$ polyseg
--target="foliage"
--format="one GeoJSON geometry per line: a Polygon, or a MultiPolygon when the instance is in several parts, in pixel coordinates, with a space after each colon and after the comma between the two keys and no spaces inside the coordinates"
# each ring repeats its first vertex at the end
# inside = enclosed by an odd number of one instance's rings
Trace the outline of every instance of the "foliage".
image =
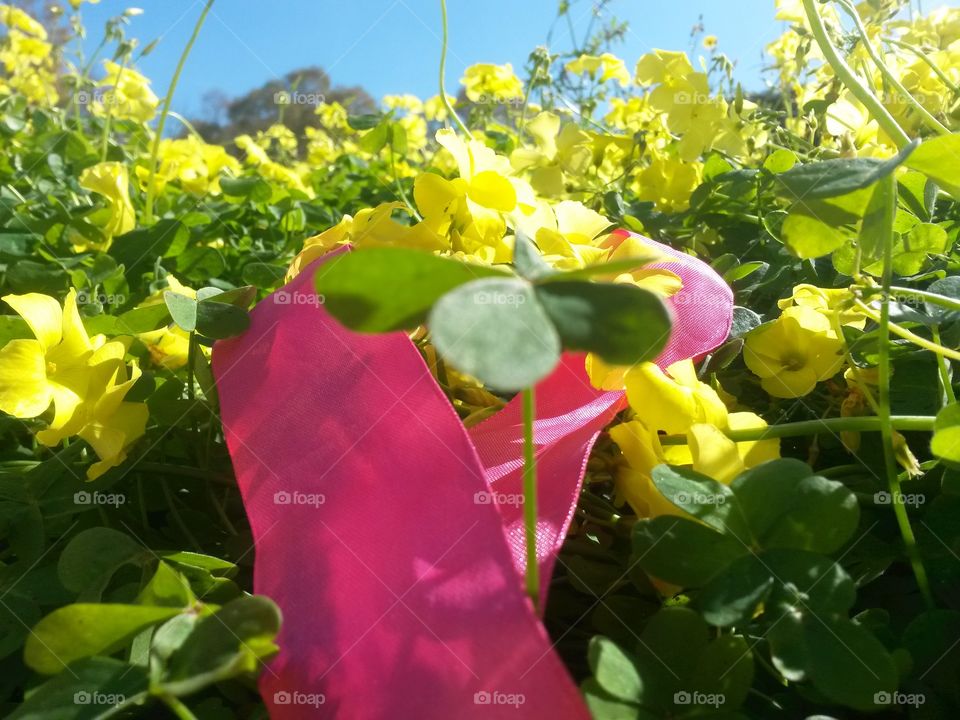
{"type": "MultiPolygon", "coordinates": [[[[476,423],[553,367],[561,347],[588,351],[586,369],[597,387],[625,390],[630,405],[597,442],[547,605],[545,621],[596,718],[856,716],[882,709],[897,715],[949,716],[957,710],[960,614],[960,422],[954,373],[960,354],[960,280],[958,274],[960,11],[909,12],[898,0],[777,0],[776,13],[790,27],[770,45],[772,91],[748,99],[714,37],[703,38],[705,58],[656,49],[629,66],[613,52],[625,29],[602,3],[586,35],[535,49],[521,74],[508,65],[481,64],[465,70],[461,97],[390,96],[366,113],[330,100],[304,107],[294,86],[256,90],[237,134],[213,146],[188,127],[183,138],[163,136],[168,107],[135,65],[146,52],[125,34],[131,12],[112,20],[96,56],[81,60],[23,10],[0,4],[0,288],[8,310],[0,318],[0,595],[3,710],[14,718],[148,716],[161,704],[180,717],[257,717],[256,672],[273,651],[280,618],[270,599],[251,595],[251,540],[223,437],[209,355],[212,342],[244,332],[250,306],[327,254],[349,244],[315,279],[331,313],[363,332],[408,329],[464,423],[476,423]],[[733,287],[737,304],[731,337],[709,357],[661,368],[651,363],[667,321],[661,301],[681,289],[677,275],[657,269],[644,245],[612,229],[630,229],[702,257],[733,287]],[[114,699],[106,707],[76,699],[78,693],[114,699]]],[[[562,2],[551,38],[579,5],[562,2]]],[[[316,73],[310,91],[327,92],[331,79],[316,73]]]]}

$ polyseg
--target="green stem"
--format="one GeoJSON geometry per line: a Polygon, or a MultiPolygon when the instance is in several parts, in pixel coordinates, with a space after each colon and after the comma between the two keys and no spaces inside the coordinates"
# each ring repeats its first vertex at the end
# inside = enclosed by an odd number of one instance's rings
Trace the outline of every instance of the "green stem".
{"type": "Polygon", "coordinates": [[[523,406],[524,450],[523,486],[524,498],[524,519],[526,550],[526,584],[527,592],[535,608],[539,611],[539,569],[536,548],[537,516],[537,483],[536,460],[533,433],[533,427],[535,411],[534,390],[530,387],[522,392],[523,406]]]}
{"type": "Polygon", "coordinates": [[[441,99],[447,111],[451,118],[468,139],[474,139],[470,131],[454,109],[445,91],[445,76],[446,58],[448,43],[448,25],[446,4],[446,0],[440,0],[442,20],[442,43],[439,76],[439,89],[441,99]]]}
{"type": "Polygon", "coordinates": [[[822,53],[840,80],[866,108],[884,131],[895,143],[901,149],[910,143],[910,138],[872,92],[861,82],[830,40],[828,32],[817,8],[817,0],[802,0],[803,5],[814,36],[822,53]]]}
{"type": "Polygon", "coordinates": [[[198,720],[192,712],[185,704],[176,697],[167,693],[156,693],[155,696],[162,701],[173,714],[180,720],[198,720]]]}
{"type": "Polygon", "coordinates": [[[148,166],[149,170],[144,217],[144,224],[151,224],[153,220],[153,208],[155,189],[154,183],[161,140],[163,136],[166,119],[169,113],[176,87],[188,57],[210,10],[215,0],[207,0],[205,5],[195,25],[191,36],[180,57],[163,102],[148,166]]]}
{"type": "MultiPolygon", "coordinates": [[[[938,367],[944,397],[947,404],[951,404],[956,403],[957,399],[952,385],[951,370],[950,365],[946,358],[941,355],[937,355],[938,367]]],[[[932,338],[935,343],[942,345],[940,330],[939,326],[935,325],[931,327],[932,338]]]]}
{"type": "Polygon", "coordinates": [[[849,0],[839,0],[839,4],[853,20],[862,43],[869,56],[884,78],[920,116],[926,125],[936,133],[945,135],[950,134],[950,130],[941,123],[918,101],[910,93],[896,77],[878,54],[870,41],[868,34],[856,9],[850,4],[849,0]]]}
{"type": "MultiPolygon", "coordinates": [[[[891,285],[890,289],[894,296],[905,297],[919,300],[943,307],[952,311],[960,311],[960,301],[949,297],[925,291],[891,285]]],[[[880,288],[871,288],[871,291],[880,292],[880,288]]]]}
{"type": "MultiPolygon", "coordinates": [[[[937,355],[960,361],[960,351],[950,349],[926,339],[889,320],[886,324],[890,331],[902,338],[937,355]]],[[[882,322],[882,316],[861,301],[855,300],[855,306],[863,315],[877,323],[882,322]]],[[[888,303],[886,298],[883,303],[888,303]]]]}
{"type": "MultiPolygon", "coordinates": [[[[109,139],[112,121],[114,103],[111,102],[106,105],[106,111],[101,141],[101,162],[106,161],[108,153],[109,143],[109,139]]],[[[119,85],[128,60],[129,55],[124,55],[117,77],[117,87],[119,85]]],[[[114,88],[114,96],[115,98],[119,88],[114,88]]]]}
{"type": "MultiPolygon", "coordinates": [[[[773,425],[766,427],[726,431],[725,435],[735,442],[749,442],[769,439],[806,436],[827,432],[835,433],[846,432],[862,432],[881,431],[886,423],[881,417],[862,417],[830,418],[773,425]]],[[[934,430],[935,416],[894,416],[889,418],[889,425],[893,430],[931,432],[934,430]]],[[[688,443],[687,435],[664,435],[659,438],[661,445],[683,445],[688,443]]]]}
{"type": "Polygon", "coordinates": [[[911,44],[897,39],[887,37],[882,39],[888,43],[905,49],[911,52],[928,65],[938,77],[945,86],[950,89],[954,95],[960,95],[960,86],[956,85],[936,63],[930,58],[928,53],[925,52],[920,48],[911,44]]]}
{"type": "MultiPolygon", "coordinates": [[[[890,494],[894,497],[900,497],[900,482],[896,468],[890,394],[891,365],[890,350],[890,290],[892,275],[892,266],[897,190],[896,181],[892,175],[881,181],[888,184],[887,217],[882,225],[883,269],[881,285],[883,289],[881,305],[878,346],[878,377],[879,411],[885,468],[890,494]]],[[[927,576],[905,506],[901,503],[894,503],[893,507],[908,556],[920,591],[927,605],[933,607],[934,603],[927,576]]]]}

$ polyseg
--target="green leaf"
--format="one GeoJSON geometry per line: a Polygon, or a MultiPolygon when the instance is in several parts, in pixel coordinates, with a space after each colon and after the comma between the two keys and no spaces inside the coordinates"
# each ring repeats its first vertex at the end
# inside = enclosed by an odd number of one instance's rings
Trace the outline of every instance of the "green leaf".
{"type": "Polygon", "coordinates": [[[858,238],[858,242],[862,255],[862,261],[866,264],[881,258],[883,249],[881,245],[881,239],[887,236],[885,229],[889,226],[891,219],[891,208],[895,202],[896,185],[892,178],[888,181],[878,183],[874,188],[865,212],[858,238]]]}
{"type": "Polygon", "coordinates": [[[915,150],[905,163],[908,167],[924,174],[956,199],[960,199],[960,172],[957,165],[956,159],[960,154],[960,133],[936,137],[926,140],[915,150]]]}
{"type": "Polygon", "coordinates": [[[834,159],[796,166],[776,176],[777,181],[784,195],[793,200],[805,200],[837,197],[865,188],[890,175],[911,156],[917,147],[918,141],[914,141],[895,156],[886,160],[871,158],[834,159]]]}
{"type": "Polygon", "coordinates": [[[781,459],[764,463],[741,474],[730,485],[742,508],[754,536],[763,548],[784,547],[828,554],[841,547],[855,530],[859,517],[859,509],[854,494],[841,483],[811,475],[811,469],[804,463],[791,459],[781,459]]]}
{"type": "Polygon", "coordinates": [[[379,124],[384,117],[382,113],[368,113],[362,114],[349,115],[347,119],[348,126],[355,130],[368,130],[373,128],[379,124]]]}
{"type": "Polygon", "coordinates": [[[211,615],[200,619],[193,630],[169,659],[163,685],[166,690],[177,695],[192,693],[210,684],[241,674],[255,671],[261,661],[275,653],[277,649],[274,639],[279,630],[281,621],[279,609],[271,600],[262,596],[244,596],[230,602],[211,615]]]}
{"type": "Polygon", "coordinates": [[[137,600],[139,604],[185,608],[191,606],[196,599],[186,579],[169,564],[161,560],[157,564],[157,568],[151,580],[141,592],[137,600]]]}
{"type": "Polygon", "coordinates": [[[42,674],[53,674],[61,672],[70,663],[90,656],[111,654],[129,643],[139,632],[179,613],[181,609],[119,604],[81,604],[68,605],[55,610],[40,621],[34,628],[25,645],[24,660],[29,667],[42,674]]]}
{"type": "Polygon", "coordinates": [[[138,307],[117,316],[105,315],[100,315],[84,320],[84,325],[90,334],[104,333],[109,335],[136,334],[154,330],[170,321],[170,313],[165,303],[157,303],[155,304],[138,307]]]}
{"type": "Polygon", "coordinates": [[[513,260],[513,266],[517,273],[528,280],[535,281],[557,273],[545,260],[533,242],[524,232],[519,231],[516,233],[513,260]]]}
{"type": "Polygon", "coordinates": [[[642,692],[642,681],[633,660],[613,642],[605,637],[596,636],[591,639],[588,649],[588,660],[592,672],[601,688],[610,695],[621,700],[636,702],[640,699],[642,692]]]}
{"type": "Polygon", "coordinates": [[[595,720],[653,720],[654,717],[635,705],[625,703],[607,694],[594,678],[587,678],[580,687],[591,716],[595,720]]]}
{"type": "Polygon", "coordinates": [[[825,222],[818,217],[800,212],[791,212],[784,221],[780,231],[783,242],[801,259],[812,259],[831,253],[846,244],[850,238],[850,234],[834,224],[825,222]]]}
{"type": "Polygon", "coordinates": [[[229,196],[247,198],[255,202],[264,202],[269,201],[272,195],[271,185],[261,175],[253,175],[237,178],[226,176],[220,177],[220,186],[225,195],[229,196]]]}
{"type": "Polygon", "coordinates": [[[656,359],[670,338],[671,320],[670,312],[659,297],[632,284],[608,283],[593,283],[581,281],[557,281],[535,286],[536,296],[546,311],[558,332],[565,350],[594,352],[607,362],[616,365],[627,365],[656,359]]]}
{"type": "Polygon", "coordinates": [[[697,598],[697,604],[705,620],[711,624],[720,627],[725,627],[747,623],[752,620],[757,610],[766,599],[776,580],[765,565],[755,555],[745,555],[737,559],[705,586],[697,598]]]}
{"type": "Polygon", "coordinates": [[[507,273],[488,267],[471,265],[440,257],[421,251],[398,248],[369,248],[333,257],[318,269],[315,278],[317,292],[323,299],[325,309],[346,327],[360,332],[377,333],[414,328],[424,323],[434,303],[448,291],[477,278],[496,277],[510,277],[507,273]]]}
{"type": "Polygon", "coordinates": [[[877,705],[875,698],[896,689],[898,682],[898,673],[892,658],[885,648],[874,635],[861,626],[847,619],[803,615],[804,637],[811,663],[808,672],[815,687],[830,699],[856,709],[865,711],[875,709],[877,705]]]}
{"type": "Polygon", "coordinates": [[[471,281],[447,293],[434,306],[427,323],[438,352],[456,368],[501,391],[517,391],[531,386],[551,372],[559,360],[561,348],[560,338],[529,283],[519,278],[492,278],[471,281]]]}
{"type": "Polygon", "coordinates": [[[250,321],[249,314],[245,308],[221,301],[222,294],[201,301],[196,304],[196,330],[203,336],[214,339],[223,339],[239,335],[249,327],[250,321]]]}
{"type": "Polygon", "coordinates": [[[259,262],[253,262],[245,265],[242,271],[242,277],[244,282],[260,288],[272,288],[277,286],[282,282],[286,275],[286,267],[259,262]]]}
{"type": "Polygon", "coordinates": [[[679,508],[721,533],[737,538],[745,545],[750,545],[751,540],[744,514],[735,496],[729,487],[691,469],[666,465],[659,465],[652,470],[652,479],[656,487],[666,499],[679,508]]]}
{"type": "Polygon", "coordinates": [[[948,462],[960,464],[960,403],[954,403],[945,407],[937,414],[931,446],[933,454],[948,462]]]}
{"type": "Polygon", "coordinates": [[[691,676],[691,687],[707,700],[713,697],[717,703],[716,707],[731,712],[742,704],[748,695],[754,677],[754,666],[751,646],[743,636],[727,635],[716,639],[709,643],[699,656],[696,666],[691,676]]]}
{"type": "Polygon", "coordinates": [[[186,332],[195,332],[197,324],[197,310],[198,304],[197,300],[175,292],[169,291],[165,291],[163,296],[166,306],[173,321],[176,325],[186,332]]]}
{"type": "Polygon", "coordinates": [[[71,667],[71,672],[62,673],[31,690],[25,700],[8,716],[6,720],[99,720],[122,715],[141,703],[147,697],[148,679],[145,668],[110,658],[98,657],[79,661],[71,667]]]}
{"type": "Polygon", "coordinates": [[[640,519],[635,526],[633,533],[633,550],[637,565],[653,576],[667,582],[689,588],[702,587],[731,563],[749,551],[738,539],[720,533],[696,521],[670,516],[661,516],[651,519],[640,519]]]}
{"type": "Polygon", "coordinates": [[[94,527],[83,531],[74,536],[61,553],[57,566],[58,577],[63,586],[74,593],[81,594],[84,601],[98,601],[101,594],[116,571],[126,563],[143,565],[152,556],[142,545],[126,534],[107,527],[94,527]]]}

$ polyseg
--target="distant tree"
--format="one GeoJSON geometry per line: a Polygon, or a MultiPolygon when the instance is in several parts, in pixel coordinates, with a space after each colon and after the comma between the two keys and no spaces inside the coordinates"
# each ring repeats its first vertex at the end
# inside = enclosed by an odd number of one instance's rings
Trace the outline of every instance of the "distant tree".
{"type": "Polygon", "coordinates": [[[301,135],[306,127],[319,125],[316,110],[321,103],[339,102],[353,113],[373,112],[376,108],[376,102],[365,89],[359,86],[349,87],[333,85],[329,76],[322,68],[314,66],[291,71],[282,78],[272,80],[240,97],[230,101],[220,90],[207,93],[203,99],[203,118],[193,122],[196,129],[209,142],[224,143],[241,134],[251,134],[267,128],[280,120],[296,134],[301,135]]]}

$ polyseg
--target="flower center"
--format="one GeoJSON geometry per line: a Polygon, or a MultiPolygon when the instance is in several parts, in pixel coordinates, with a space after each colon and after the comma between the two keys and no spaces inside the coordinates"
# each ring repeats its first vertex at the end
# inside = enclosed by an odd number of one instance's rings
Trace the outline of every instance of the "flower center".
{"type": "Polygon", "coordinates": [[[51,361],[46,361],[46,374],[48,377],[54,375],[57,370],[57,364],[51,361]]]}
{"type": "Polygon", "coordinates": [[[803,356],[798,353],[789,353],[782,356],[780,362],[784,369],[791,371],[796,371],[801,369],[805,366],[806,360],[803,356]]]}

